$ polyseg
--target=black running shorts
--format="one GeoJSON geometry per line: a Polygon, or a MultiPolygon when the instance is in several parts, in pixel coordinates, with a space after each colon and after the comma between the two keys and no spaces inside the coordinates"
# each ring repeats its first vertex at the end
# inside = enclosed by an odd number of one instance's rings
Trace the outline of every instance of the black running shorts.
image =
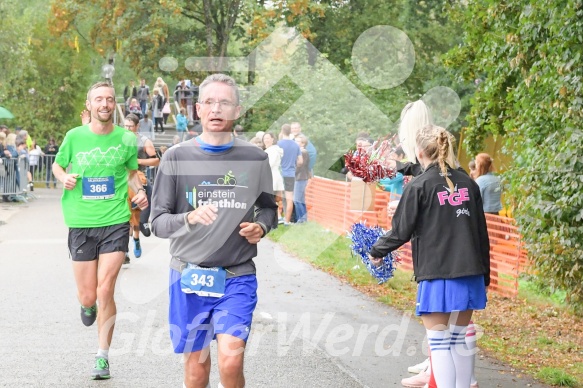
{"type": "Polygon", "coordinates": [[[100,254],[116,252],[120,251],[124,252],[128,252],[129,236],[129,223],[125,223],[110,226],[91,228],[69,228],[68,245],[71,257],[73,261],[92,261],[98,259],[100,254]]]}

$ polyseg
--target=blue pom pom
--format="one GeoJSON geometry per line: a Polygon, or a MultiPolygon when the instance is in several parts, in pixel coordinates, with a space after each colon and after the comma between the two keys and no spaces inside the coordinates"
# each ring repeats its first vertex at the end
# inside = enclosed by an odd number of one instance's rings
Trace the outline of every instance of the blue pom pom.
{"type": "Polygon", "coordinates": [[[380,285],[393,277],[396,266],[399,260],[398,255],[394,252],[390,252],[387,256],[383,257],[383,261],[381,265],[377,267],[370,262],[368,255],[372,247],[377,241],[379,237],[385,235],[386,231],[379,226],[371,227],[367,227],[364,223],[360,222],[352,225],[351,230],[348,235],[352,242],[351,249],[356,255],[360,256],[370,274],[376,278],[380,285]]]}

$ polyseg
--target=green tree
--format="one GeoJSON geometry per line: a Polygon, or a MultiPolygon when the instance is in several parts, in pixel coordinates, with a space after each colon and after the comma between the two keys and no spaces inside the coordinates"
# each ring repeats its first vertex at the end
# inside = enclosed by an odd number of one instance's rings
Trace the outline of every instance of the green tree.
{"type": "Polygon", "coordinates": [[[48,31],[47,24],[49,8],[44,1],[35,1],[31,9],[13,0],[9,0],[0,5],[3,14],[8,15],[0,32],[0,45],[8,45],[7,49],[2,48],[5,71],[0,74],[0,99],[15,115],[14,124],[29,130],[31,134],[41,144],[52,136],[61,139],[66,130],[79,123],[79,113],[83,107],[85,99],[84,93],[92,71],[91,56],[79,55],[75,49],[73,42],[67,42],[52,39],[48,31]]]}
{"type": "Polygon", "coordinates": [[[452,51],[448,59],[451,66],[457,68],[466,79],[483,79],[473,99],[468,121],[467,146],[472,154],[480,150],[483,139],[491,134],[503,136],[507,139],[506,146],[514,158],[514,164],[505,177],[514,207],[514,214],[524,238],[536,274],[547,286],[566,290],[573,305],[579,308],[583,307],[583,227],[583,178],[582,107],[583,69],[580,65],[583,51],[583,2],[579,0],[539,1],[516,0],[504,2],[478,0],[457,8],[457,16],[464,26],[464,44],[452,51]]]}
{"type": "MultiPolygon", "coordinates": [[[[304,13],[290,21],[272,9],[263,10],[269,17],[250,17],[248,22],[258,37],[264,37],[285,20],[285,25],[302,27],[301,32],[317,49],[306,53],[308,60],[316,71],[325,67],[324,59],[331,62],[349,82],[356,86],[386,117],[375,123],[376,113],[358,122],[351,121],[358,116],[362,107],[356,99],[338,111],[354,113],[346,120],[340,120],[341,114],[336,115],[336,121],[314,117],[307,108],[296,113],[297,117],[286,111],[285,119],[307,122],[311,121],[311,125],[305,126],[313,143],[317,145],[319,154],[316,174],[332,177],[336,176],[328,170],[337,171],[341,163],[336,162],[354,143],[355,135],[360,132],[369,132],[373,138],[383,138],[388,134],[395,131],[400,112],[407,102],[421,98],[433,86],[448,86],[458,93],[464,103],[463,108],[467,109],[469,96],[473,91],[471,84],[455,77],[453,71],[446,69],[440,57],[459,42],[460,27],[448,19],[447,1],[438,0],[421,2],[409,0],[401,0],[389,2],[378,0],[358,1],[323,1],[307,4],[304,13]],[[372,27],[388,25],[401,29],[410,37],[415,51],[416,61],[412,74],[399,86],[386,89],[376,88],[363,82],[355,72],[352,61],[353,47],[360,35],[372,27]]],[[[266,106],[286,106],[298,99],[298,89],[293,82],[321,83],[322,89],[330,91],[326,98],[312,98],[313,106],[325,107],[329,102],[340,103],[338,89],[313,76],[301,81],[301,74],[277,84],[277,90],[260,102],[266,106]]],[[[246,122],[256,132],[265,121],[253,114],[246,122]]],[[[461,125],[460,119],[448,128],[457,134],[461,125]]],[[[268,115],[270,109],[263,109],[268,115]]],[[[308,100],[313,96],[303,96],[308,100]]]]}

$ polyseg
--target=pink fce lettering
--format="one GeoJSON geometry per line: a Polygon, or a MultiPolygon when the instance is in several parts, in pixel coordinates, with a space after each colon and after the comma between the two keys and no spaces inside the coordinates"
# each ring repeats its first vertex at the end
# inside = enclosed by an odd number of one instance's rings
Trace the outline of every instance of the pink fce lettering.
{"type": "Polygon", "coordinates": [[[464,201],[469,201],[469,194],[467,188],[462,188],[457,191],[451,194],[446,191],[438,192],[437,194],[441,207],[445,204],[446,200],[452,206],[457,206],[461,205],[464,201]]]}

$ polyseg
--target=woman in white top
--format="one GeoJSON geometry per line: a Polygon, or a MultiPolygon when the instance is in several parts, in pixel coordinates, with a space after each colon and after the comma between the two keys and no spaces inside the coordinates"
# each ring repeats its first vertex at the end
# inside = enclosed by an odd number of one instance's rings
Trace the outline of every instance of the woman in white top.
{"type": "MultiPolygon", "coordinates": [[[[36,140],[32,140],[32,145],[29,151],[29,172],[31,176],[31,185],[35,176],[39,176],[39,172],[42,167],[41,163],[42,159],[45,155],[40,146],[37,145],[36,140]]],[[[31,186],[31,188],[35,186],[31,186]]]]}
{"type": "Polygon", "coordinates": [[[272,171],[273,187],[276,202],[278,205],[278,222],[283,220],[282,214],[283,206],[282,196],[284,189],[284,182],[281,170],[281,162],[284,150],[276,144],[277,142],[275,137],[272,133],[268,132],[263,135],[262,141],[265,147],[265,151],[268,155],[269,159],[269,163],[272,171]]]}

